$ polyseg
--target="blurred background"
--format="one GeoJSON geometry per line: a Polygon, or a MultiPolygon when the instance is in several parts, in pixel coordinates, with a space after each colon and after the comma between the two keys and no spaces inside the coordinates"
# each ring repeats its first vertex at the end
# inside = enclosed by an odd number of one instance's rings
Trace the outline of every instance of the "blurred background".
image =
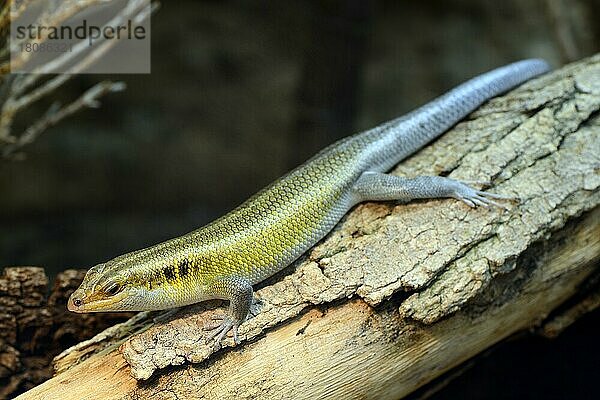
{"type": "MultiPolygon", "coordinates": [[[[73,98],[101,79],[123,80],[128,90],[102,97],[102,108],[84,110],[49,130],[24,150],[26,157],[23,161],[0,160],[0,260],[3,265],[43,265],[51,276],[68,268],[87,268],[118,255],[186,233],[227,212],[255,192],[335,140],[407,112],[466,79],[497,66],[523,58],[542,57],[556,67],[600,51],[600,0],[436,0],[419,2],[346,0],[280,1],[227,0],[221,1],[180,0],[163,2],[152,18],[152,73],[147,75],[77,76],[30,112],[40,114],[52,100],[73,98]]],[[[593,379],[599,375],[598,355],[582,349],[597,348],[596,336],[600,316],[596,311],[553,342],[535,337],[507,344],[440,392],[440,398],[504,398],[519,394],[528,398],[586,398],[592,394],[593,379]],[[536,370],[543,371],[546,382],[536,382],[536,370]]]]}

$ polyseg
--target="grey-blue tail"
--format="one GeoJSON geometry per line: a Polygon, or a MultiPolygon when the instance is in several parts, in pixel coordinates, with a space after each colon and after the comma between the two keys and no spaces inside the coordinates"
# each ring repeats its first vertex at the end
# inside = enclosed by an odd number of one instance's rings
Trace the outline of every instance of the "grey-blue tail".
{"type": "Polygon", "coordinates": [[[510,64],[493,70],[476,77],[456,87],[445,94],[410,113],[382,125],[378,133],[380,144],[387,148],[387,159],[381,167],[385,170],[396,164],[401,160],[418,150],[432,140],[439,136],[486,101],[534,77],[547,72],[550,68],[546,61],[538,59],[529,59],[510,64]]]}

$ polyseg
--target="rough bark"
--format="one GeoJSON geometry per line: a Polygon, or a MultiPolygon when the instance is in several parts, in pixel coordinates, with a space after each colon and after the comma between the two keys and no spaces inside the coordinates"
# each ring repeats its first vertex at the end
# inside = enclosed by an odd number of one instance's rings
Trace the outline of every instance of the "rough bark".
{"type": "Polygon", "coordinates": [[[23,392],[53,376],[52,359],[64,349],[90,337],[125,318],[123,314],[106,314],[88,315],[81,319],[65,310],[67,298],[81,282],[85,274],[85,270],[67,270],[58,275],[49,296],[47,296],[49,281],[42,268],[34,267],[12,267],[4,269],[0,279],[0,399],[8,398],[23,392]]]}
{"type": "Polygon", "coordinates": [[[79,351],[90,351],[87,343],[57,356],[55,367],[62,373],[22,397],[86,398],[101,393],[104,398],[373,398],[399,398],[517,331],[539,326],[553,310],[566,309],[564,323],[555,317],[555,332],[582,312],[597,305],[596,287],[585,283],[594,281],[600,256],[600,128],[600,55],[550,73],[490,102],[431,145],[396,168],[394,173],[405,175],[438,174],[468,180],[492,180],[494,192],[520,197],[506,209],[471,209],[453,200],[422,201],[404,205],[389,203],[366,203],[355,208],[326,239],[284,272],[268,281],[258,291],[258,313],[241,327],[242,345],[213,354],[212,347],[204,343],[202,325],[223,303],[194,305],[157,323],[144,313],[129,323],[115,327],[89,343],[111,342],[103,351],[78,364],[79,351]],[[575,302],[583,287],[590,292],[580,305],[564,306],[569,299],[575,302]]]}

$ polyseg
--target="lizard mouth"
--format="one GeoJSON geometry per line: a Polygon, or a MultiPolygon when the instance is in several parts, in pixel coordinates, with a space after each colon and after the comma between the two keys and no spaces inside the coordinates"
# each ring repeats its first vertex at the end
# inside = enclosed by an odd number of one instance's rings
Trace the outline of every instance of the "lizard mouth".
{"type": "Polygon", "coordinates": [[[93,300],[95,299],[85,298],[87,297],[76,291],[69,298],[67,305],[67,309],[72,312],[79,313],[97,312],[118,311],[122,311],[116,305],[125,297],[125,293],[120,293],[109,298],[93,300]]]}

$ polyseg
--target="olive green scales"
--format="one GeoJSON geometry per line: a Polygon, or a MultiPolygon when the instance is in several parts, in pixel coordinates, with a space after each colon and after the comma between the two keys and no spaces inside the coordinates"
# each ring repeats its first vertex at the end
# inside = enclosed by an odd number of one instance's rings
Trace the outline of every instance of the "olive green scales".
{"type": "Polygon", "coordinates": [[[69,298],[68,309],[77,312],[126,311],[160,310],[179,307],[210,299],[226,299],[230,301],[229,314],[221,317],[220,322],[206,328],[213,330],[208,340],[215,338],[216,347],[230,330],[237,342],[237,328],[247,317],[252,301],[252,286],[282,270],[327,234],[354,205],[365,200],[392,200],[407,201],[417,198],[455,197],[472,207],[498,205],[491,199],[505,197],[474,189],[464,183],[444,177],[420,177],[409,179],[383,173],[437,137],[487,100],[549,69],[543,60],[524,60],[492,71],[468,81],[435,100],[404,116],[334,143],[300,166],[270,185],[224,216],[197,230],[148,248],[122,255],[90,269],[81,285],[69,298]]]}

